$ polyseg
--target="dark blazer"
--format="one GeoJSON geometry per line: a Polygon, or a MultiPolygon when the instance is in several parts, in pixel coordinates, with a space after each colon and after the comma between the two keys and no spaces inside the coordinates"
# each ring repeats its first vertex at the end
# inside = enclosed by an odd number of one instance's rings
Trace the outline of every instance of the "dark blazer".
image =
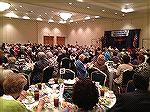
{"type": "Polygon", "coordinates": [[[118,97],[120,98],[118,98],[116,103],[112,109],[111,108],[111,112],[150,112],[150,93],[149,91],[145,91],[137,90],[136,91],[128,93],[123,94],[118,97]]]}

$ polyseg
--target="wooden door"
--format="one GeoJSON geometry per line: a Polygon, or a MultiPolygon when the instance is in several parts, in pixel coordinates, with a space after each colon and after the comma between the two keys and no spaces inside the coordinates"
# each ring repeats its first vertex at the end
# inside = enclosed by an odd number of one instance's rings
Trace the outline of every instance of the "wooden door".
{"type": "Polygon", "coordinates": [[[57,36],[57,45],[65,45],[65,37],[61,37],[57,36]]]}
{"type": "Polygon", "coordinates": [[[53,44],[53,40],[54,36],[44,36],[44,44],[54,45],[53,44]]]}

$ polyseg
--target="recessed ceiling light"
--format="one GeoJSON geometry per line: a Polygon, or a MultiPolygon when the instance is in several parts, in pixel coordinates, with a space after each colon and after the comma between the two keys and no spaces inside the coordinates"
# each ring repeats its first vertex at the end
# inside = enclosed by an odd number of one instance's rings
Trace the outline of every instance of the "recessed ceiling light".
{"type": "Polygon", "coordinates": [[[30,19],[28,16],[24,16],[21,18],[26,19],[30,19]]]}
{"type": "Polygon", "coordinates": [[[84,20],[83,22],[85,22],[84,20]]]}
{"type": "Polygon", "coordinates": [[[43,19],[39,17],[35,20],[42,21],[43,19]]]}
{"type": "Polygon", "coordinates": [[[86,20],[90,19],[90,16],[86,16],[88,17],[85,17],[85,21],[86,20]]]}
{"type": "Polygon", "coordinates": [[[47,15],[47,13],[44,14],[47,15]]]}
{"type": "Polygon", "coordinates": [[[114,14],[117,15],[117,13],[114,14]]]}
{"type": "Polygon", "coordinates": [[[34,11],[29,11],[32,13],[34,11]]]}
{"type": "Polygon", "coordinates": [[[83,2],[83,0],[76,0],[79,2],[83,2]]]}
{"type": "Polygon", "coordinates": [[[104,12],[106,10],[103,9],[102,11],[104,12]]]}
{"type": "Polygon", "coordinates": [[[29,14],[27,13],[26,13],[27,15],[29,14]]]}
{"type": "Polygon", "coordinates": [[[15,10],[17,11],[16,7],[15,10]]]}
{"type": "Polygon", "coordinates": [[[95,16],[95,18],[99,18],[101,16],[95,16]]]}
{"type": "Polygon", "coordinates": [[[11,12],[10,12],[5,15],[6,17],[19,18],[15,13],[11,12]]]}
{"type": "Polygon", "coordinates": [[[88,6],[87,8],[89,9],[91,7],[88,6]]]}
{"type": "Polygon", "coordinates": [[[20,5],[19,7],[21,8],[23,6],[20,5]]]}
{"type": "Polygon", "coordinates": [[[125,16],[125,14],[122,14],[122,16],[125,16]]]}
{"type": "Polygon", "coordinates": [[[121,11],[126,13],[133,12],[135,10],[128,5],[130,4],[126,4],[121,10],[121,11]]]}
{"type": "Polygon", "coordinates": [[[55,21],[51,19],[50,20],[49,18],[48,23],[53,22],[55,21]]]}
{"type": "Polygon", "coordinates": [[[70,6],[72,3],[69,3],[70,6]]]}
{"type": "Polygon", "coordinates": [[[53,12],[55,11],[50,11],[53,12]]]}
{"type": "Polygon", "coordinates": [[[78,23],[77,21],[76,23],[78,23]]]}

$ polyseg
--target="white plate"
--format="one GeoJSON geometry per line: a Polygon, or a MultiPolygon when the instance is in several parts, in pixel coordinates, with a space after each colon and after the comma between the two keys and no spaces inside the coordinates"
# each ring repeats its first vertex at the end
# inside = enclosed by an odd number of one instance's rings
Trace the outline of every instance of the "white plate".
{"type": "Polygon", "coordinates": [[[31,104],[35,102],[34,98],[33,97],[31,101],[29,101],[28,99],[24,99],[23,98],[22,103],[27,104],[31,104]]]}
{"type": "Polygon", "coordinates": [[[64,83],[67,84],[74,84],[75,82],[75,80],[64,80],[64,83]]]}

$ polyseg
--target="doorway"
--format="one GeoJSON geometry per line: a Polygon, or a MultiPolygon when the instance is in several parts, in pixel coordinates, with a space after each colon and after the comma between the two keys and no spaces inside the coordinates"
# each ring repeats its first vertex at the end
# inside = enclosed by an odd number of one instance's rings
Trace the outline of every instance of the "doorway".
{"type": "Polygon", "coordinates": [[[44,36],[44,44],[46,44],[53,45],[54,41],[53,42],[54,36],[44,36]]]}
{"type": "Polygon", "coordinates": [[[65,37],[63,37],[57,36],[57,45],[65,45],[65,37]]]}

